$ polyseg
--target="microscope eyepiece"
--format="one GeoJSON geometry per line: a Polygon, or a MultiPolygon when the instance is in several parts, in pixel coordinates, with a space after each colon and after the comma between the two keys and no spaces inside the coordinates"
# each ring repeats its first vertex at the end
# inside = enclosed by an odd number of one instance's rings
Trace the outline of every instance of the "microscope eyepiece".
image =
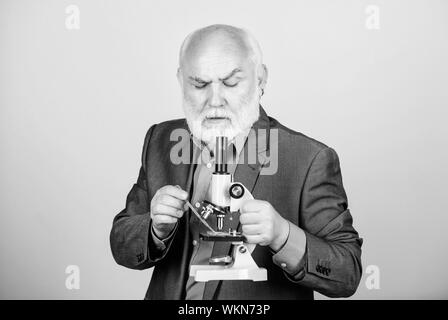
{"type": "Polygon", "coordinates": [[[228,173],[227,168],[227,154],[228,138],[224,136],[218,136],[217,138],[216,136],[215,153],[215,173],[222,174],[226,174],[228,173]]]}

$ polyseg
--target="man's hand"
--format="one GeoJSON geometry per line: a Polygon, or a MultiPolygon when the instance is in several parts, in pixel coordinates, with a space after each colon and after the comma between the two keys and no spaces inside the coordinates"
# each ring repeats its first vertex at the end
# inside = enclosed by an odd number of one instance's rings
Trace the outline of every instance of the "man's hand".
{"type": "Polygon", "coordinates": [[[279,250],[287,240],[289,229],[288,221],[281,216],[272,206],[269,202],[260,200],[248,200],[244,202],[240,212],[240,222],[242,226],[242,231],[246,238],[248,243],[258,244],[264,246],[268,245],[275,251],[279,250]]]}
{"type": "Polygon", "coordinates": [[[167,185],[158,189],[151,201],[150,209],[150,213],[152,221],[152,226],[155,234],[158,238],[163,239],[167,237],[174,228],[179,218],[182,217],[185,210],[186,201],[188,197],[188,193],[177,186],[167,185]]]}

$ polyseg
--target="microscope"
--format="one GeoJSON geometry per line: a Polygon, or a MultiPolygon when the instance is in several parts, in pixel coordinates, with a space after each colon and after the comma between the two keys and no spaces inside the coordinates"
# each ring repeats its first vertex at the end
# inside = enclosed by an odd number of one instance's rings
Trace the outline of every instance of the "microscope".
{"type": "Polygon", "coordinates": [[[205,282],[213,280],[242,280],[267,281],[267,270],[264,268],[259,268],[251,255],[256,245],[244,243],[245,239],[243,234],[231,228],[224,230],[225,220],[239,218],[238,214],[241,207],[245,200],[254,199],[248,189],[242,184],[238,182],[233,182],[233,176],[228,172],[227,165],[227,153],[228,141],[227,137],[220,136],[216,138],[215,153],[215,167],[211,181],[211,197],[209,202],[205,200],[197,203],[193,207],[188,201],[187,204],[191,210],[203,224],[207,227],[208,231],[200,234],[200,239],[204,241],[214,241],[229,242],[231,245],[230,255],[210,257],[208,265],[194,265],[190,266],[190,276],[194,276],[196,282],[205,282]],[[207,219],[212,215],[216,215],[216,230],[208,224],[207,219]]]}

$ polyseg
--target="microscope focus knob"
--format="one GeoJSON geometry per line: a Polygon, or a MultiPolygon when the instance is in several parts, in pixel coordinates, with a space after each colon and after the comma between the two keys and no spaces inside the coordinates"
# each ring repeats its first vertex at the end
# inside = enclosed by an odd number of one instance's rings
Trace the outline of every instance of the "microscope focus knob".
{"type": "Polygon", "coordinates": [[[230,188],[229,192],[231,197],[235,199],[240,199],[244,194],[245,193],[243,185],[242,185],[238,183],[234,183],[230,188]]]}

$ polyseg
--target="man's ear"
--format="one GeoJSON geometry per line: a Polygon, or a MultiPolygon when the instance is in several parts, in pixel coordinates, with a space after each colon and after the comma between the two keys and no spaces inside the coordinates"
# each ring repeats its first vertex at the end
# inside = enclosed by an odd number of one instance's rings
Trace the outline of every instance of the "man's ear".
{"type": "Polygon", "coordinates": [[[259,67],[258,74],[258,84],[261,90],[262,89],[264,91],[267,81],[268,75],[268,70],[265,64],[261,64],[259,67]]]}
{"type": "Polygon", "coordinates": [[[180,68],[180,66],[177,70],[177,75],[176,73],[177,79],[178,81],[180,86],[183,87],[183,83],[182,72],[180,68]]]}

